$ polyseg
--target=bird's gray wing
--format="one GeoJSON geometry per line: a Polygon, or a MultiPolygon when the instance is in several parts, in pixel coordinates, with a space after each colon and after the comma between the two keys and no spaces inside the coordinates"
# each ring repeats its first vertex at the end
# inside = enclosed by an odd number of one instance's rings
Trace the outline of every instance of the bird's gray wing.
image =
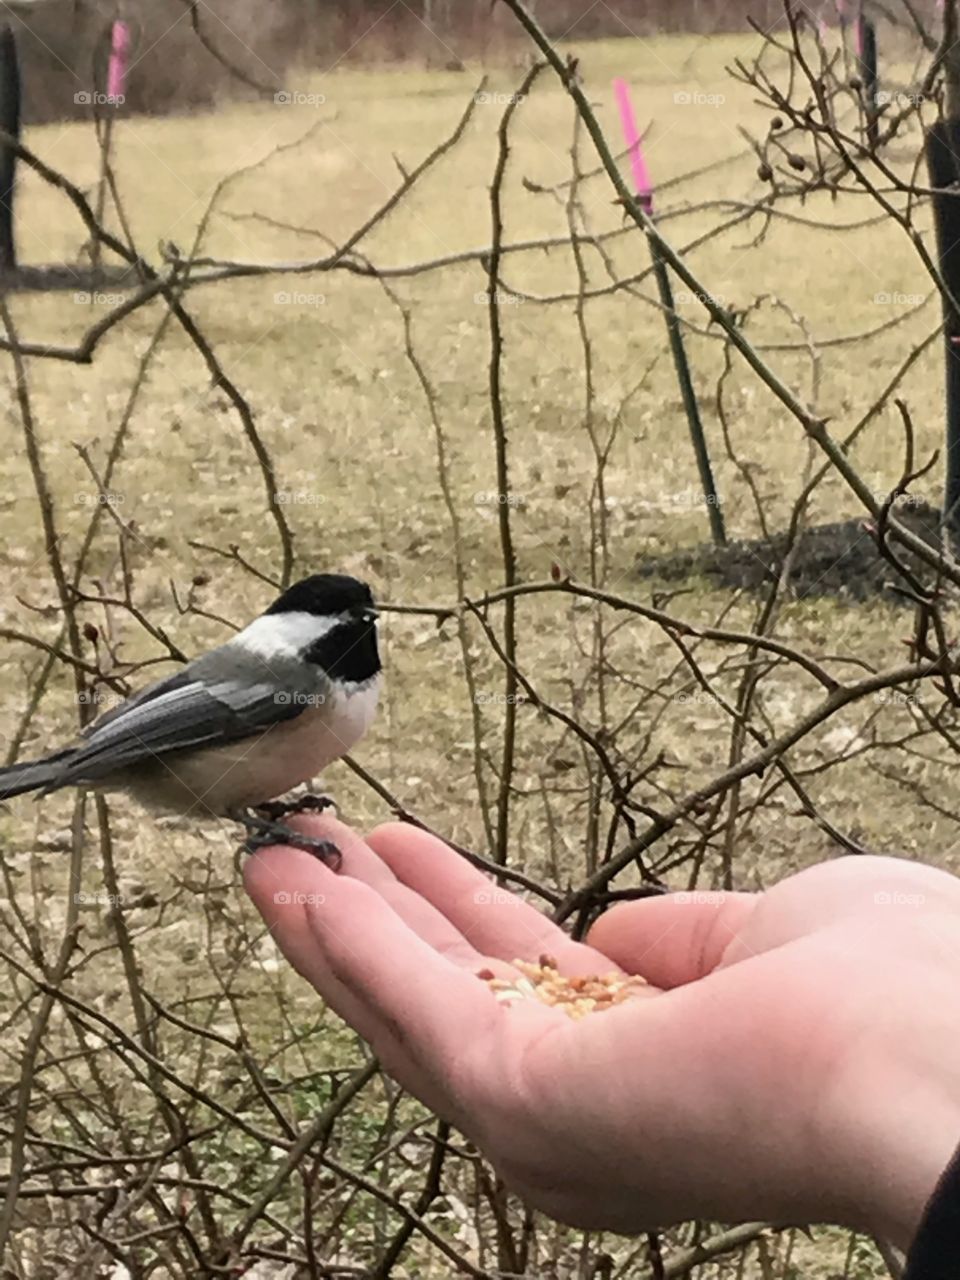
{"type": "Polygon", "coordinates": [[[128,715],[133,709],[172,690],[183,687],[188,684],[195,678],[193,671],[195,664],[191,663],[170,676],[154,682],[128,697],[117,705],[105,711],[81,731],[81,736],[86,739],[99,732],[107,725],[120,717],[128,715]]]}
{"type": "Polygon", "coordinates": [[[302,713],[310,700],[260,672],[230,673],[220,679],[201,679],[189,668],[154,686],[107,713],[90,727],[86,741],[66,759],[52,786],[57,787],[77,781],[95,781],[158,756],[187,748],[228,742],[259,734],[302,713]]]}

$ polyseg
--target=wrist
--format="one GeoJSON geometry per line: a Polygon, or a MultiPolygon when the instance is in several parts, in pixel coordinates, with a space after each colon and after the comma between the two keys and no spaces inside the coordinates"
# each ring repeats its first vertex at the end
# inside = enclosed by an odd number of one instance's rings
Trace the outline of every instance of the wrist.
{"type": "Polygon", "coordinates": [[[846,1123],[839,1129],[836,1153],[841,1191],[840,1218],[844,1223],[884,1239],[906,1252],[915,1236],[926,1207],[942,1175],[960,1146],[960,1106],[955,1096],[928,1081],[920,1082],[892,1072],[887,1087],[879,1094],[871,1089],[850,1105],[846,1123]]]}

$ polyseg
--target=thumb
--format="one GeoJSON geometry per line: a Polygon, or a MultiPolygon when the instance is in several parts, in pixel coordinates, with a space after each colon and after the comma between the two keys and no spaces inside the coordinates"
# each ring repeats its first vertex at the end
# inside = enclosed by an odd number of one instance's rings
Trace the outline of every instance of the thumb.
{"type": "Polygon", "coordinates": [[[614,961],[629,973],[640,974],[656,987],[668,989],[694,981],[711,972],[721,964],[725,951],[750,919],[760,895],[715,891],[694,891],[677,893],[615,905],[594,924],[588,935],[588,943],[614,961]]]}

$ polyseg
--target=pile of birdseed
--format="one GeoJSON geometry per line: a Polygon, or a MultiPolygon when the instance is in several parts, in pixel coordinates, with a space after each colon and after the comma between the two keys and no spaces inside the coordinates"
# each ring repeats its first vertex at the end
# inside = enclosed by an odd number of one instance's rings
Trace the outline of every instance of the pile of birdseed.
{"type": "Polygon", "coordinates": [[[521,975],[513,979],[498,978],[488,969],[480,970],[477,976],[488,983],[499,1002],[510,1003],[525,999],[534,999],[559,1009],[572,1019],[578,1020],[589,1014],[603,1012],[623,1002],[648,985],[643,978],[614,972],[598,975],[565,977],[559,973],[556,960],[548,955],[541,955],[538,963],[515,959],[511,964],[521,975]]]}

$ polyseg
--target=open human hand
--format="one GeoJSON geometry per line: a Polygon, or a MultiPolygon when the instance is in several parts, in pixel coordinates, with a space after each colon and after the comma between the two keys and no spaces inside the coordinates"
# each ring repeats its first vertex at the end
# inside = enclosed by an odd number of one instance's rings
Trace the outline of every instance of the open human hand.
{"type": "Polygon", "coordinates": [[[247,889],[288,960],[373,1047],[388,1071],[413,1094],[468,1135],[526,1201],[559,1220],[583,1227],[633,1232],[689,1218],[844,1223],[908,1245],[932,1188],[960,1137],[960,880],[932,868],[889,857],[841,858],[800,872],[761,894],[682,893],[621,904],[600,917],[586,944],[576,943],[531,905],[499,888],[442,842],[404,823],[383,825],[364,839],[327,816],[298,820],[309,833],[336,841],[344,856],[337,872],[300,850],[278,846],[249,858],[244,872],[247,889]],[[564,975],[641,974],[651,985],[621,1004],[578,1020],[534,999],[501,1004],[478,972],[510,975],[515,958],[535,960],[546,951],[564,975]]]}

